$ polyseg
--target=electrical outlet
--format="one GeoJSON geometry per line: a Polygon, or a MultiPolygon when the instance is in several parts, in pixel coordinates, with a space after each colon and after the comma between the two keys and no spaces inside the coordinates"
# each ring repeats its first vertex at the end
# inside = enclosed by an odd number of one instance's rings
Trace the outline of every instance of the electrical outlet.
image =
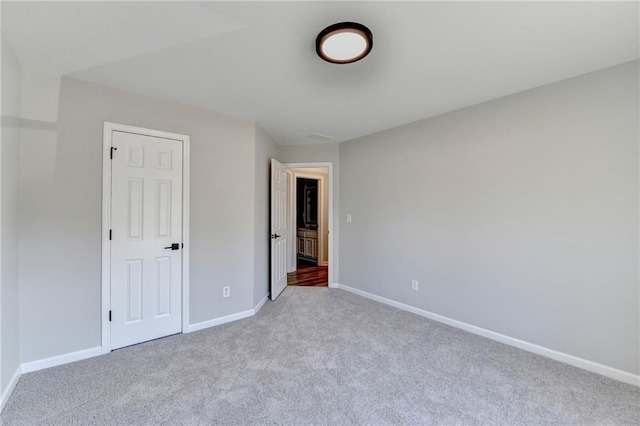
{"type": "Polygon", "coordinates": [[[225,286],[224,288],[223,286],[223,298],[226,298],[230,296],[230,288],[229,286],[225,286]]]}
{"type": "Polygon", "coordinates": [[[352,221],[352,216],[351,214],[347,214],[347,223],[351,223],[352,221]]]}
{"type": "Polygon", "coordinates": [[[419,285],[417,280],[412,280],[411,282],[411,286],[412,290],[417,291],[419,290],[419,285]]]}

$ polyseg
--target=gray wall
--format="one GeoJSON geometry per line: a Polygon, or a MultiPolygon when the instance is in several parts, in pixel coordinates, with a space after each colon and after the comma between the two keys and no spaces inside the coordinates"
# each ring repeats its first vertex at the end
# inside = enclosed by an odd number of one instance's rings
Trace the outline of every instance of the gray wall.
{"type": "Polygon", "coordinates": [[[633,373],[639,373],[638,178],[638,65],[636,61],[340,144],[340,283],[490,330],[633,373]],[[411,279],[419,280],[420,292],[411,291],[411,279]],[[347,213],[353,214],[353,223],[345,223],[347,213]]]}
{"type": "Polygon", "coordinates": [[[253,302],[255,307],[269,292],[270,284],[270,186],[270,160],[278,158],[278,147],[271,137],[262,129],[256,126],[255,131],[255,219],[255,243],[253,260],[254,274],[254,291],[253,302]]]}
{"type": "Polygon", "coordinates": [[[58,121],[50,128],[23,138],[22,155],[20,217],[20,255],[21,361],[27,362],[100,345],[101,214],[102,132],[104,120],[184,134],[191,136],[191,199],[190,320],[192,324],[251,309],[254,297],[253,280],[255,177],[255,137],[253,123],[185,106],[68,79],[61,82],[58,121]],[[222,286],[231,286],[231,297],[222,299],[222,286]]]}
{"type": "MultiPolygon", "coordinates": [[[[334,281],[534,343],[635,373],[638,369],[639,324],[638,303],[638,62],[562,82],[341,144],[278,147],[250,122],[64,78],[55,120],[14,120],[15,127],[3,115],[2,178],[2,295],[1,314],[3,387],[17,365],[18,316],[16,310],[19,298],[21,362],[27,362],[100,345],[100,259],[102,122],[111,121],[191,135],[191,324],[251,309],[268,290],[268,242],[260,237],[268,230],[267,159],[274,156],[284,163],[332,162],[334,166],[334,281]],[[16,173],[20,173],[19,211],[15,209],[17,193],[16,173]],[[420,292],[410,291],[410,279],[420,280],[420,292]],[[222,286],[231,285],[231,298],[222,299],[222,286]],[[19,296],[16,275],[17,260],[21,282],[19,296]],[[353,223],[345,223],[346,212],[353,214],[353,223]],[[20,168],[17,153],[20,136],[20,168]]],[[[9,87],[3,82],[3,110],[9,87]]]]}
{"type": "Polygon", "coordinates": [[[0,170],[1,215],[0,280],[0,396],[4,393],[10,381],[20,364],[19,343],[19,294],[18,271],[18,194],[19,148],[21,133],[21,66],[17,57],[2,38],[2,142],[0,155],[1,159],[0,170]]]}
{"type": "Polygon", "coordinates": [[[302,145],[285,145],[279,146],[278,155],[280,162],[285,163],[298,163],[331,162],[333,165],[333,197],[334,201],[333,206],[333,229],[330,229],[330,235],[333,234],[334,249],[333,260],[333,265],[330,265],[333,275],[333,283],[340,283],[340,222],[339,218],[340,212],[340,151],[339,144],[326,144],[302,145]]]}

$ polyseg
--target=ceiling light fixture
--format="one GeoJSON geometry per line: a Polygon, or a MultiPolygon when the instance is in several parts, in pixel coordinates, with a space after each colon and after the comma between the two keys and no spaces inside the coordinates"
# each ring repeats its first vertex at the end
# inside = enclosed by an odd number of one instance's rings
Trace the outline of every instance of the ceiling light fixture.
{"type": "Polygon", "coordinates": [[[373,43],[373,39],[371,31],[364,25],[352,22],[342,22],[330,26],[321,31],[316,40],[316,53],[324,60],[332,63],[341,64],[346,64],[355,62],[360,60],[369,54],[372,49],[373,43]]]}

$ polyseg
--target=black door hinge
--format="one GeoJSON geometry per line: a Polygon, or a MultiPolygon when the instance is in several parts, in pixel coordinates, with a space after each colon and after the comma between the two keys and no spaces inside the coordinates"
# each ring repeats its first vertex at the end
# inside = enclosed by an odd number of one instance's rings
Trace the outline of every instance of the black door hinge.
{"type": "Polygon", "coordinates": [[[111,147],[110,155],[110,159],[113,159],[113,155],[114,151],[118,149],[118,148],[115,147],[111,147]]]}
{"type": "Polygon", "coordinates": [[[111,323],[112,319],[112,312],[110,309],[109,314],[109,320],[111,323]]]}
{"type": "Polygon", "coordinates": [[[109,233],[109,240],[112,240],[112,231],[110,228],[109,233]]]}

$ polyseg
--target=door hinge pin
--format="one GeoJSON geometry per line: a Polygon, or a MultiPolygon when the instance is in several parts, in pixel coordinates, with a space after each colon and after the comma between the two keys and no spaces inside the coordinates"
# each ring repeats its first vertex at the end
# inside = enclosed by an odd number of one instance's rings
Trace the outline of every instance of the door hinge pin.
{"type": "Polygon", "coordinates": [[[109,240],[112,240],[112,231],[110,228],[109,233],[109,240]]]}
{"type": "Polygon", "coordinates": [[[110,159],[113,159],[113,155],[114,151],[118,149],[118,148],[115,147],[111,147],[110,155],[110,159]]]}
{"type": "Polygon", "coordinates": [[[109,320],[111,323],[112,319],[112,312],[110,309],[109,314],[109,320]]]}

